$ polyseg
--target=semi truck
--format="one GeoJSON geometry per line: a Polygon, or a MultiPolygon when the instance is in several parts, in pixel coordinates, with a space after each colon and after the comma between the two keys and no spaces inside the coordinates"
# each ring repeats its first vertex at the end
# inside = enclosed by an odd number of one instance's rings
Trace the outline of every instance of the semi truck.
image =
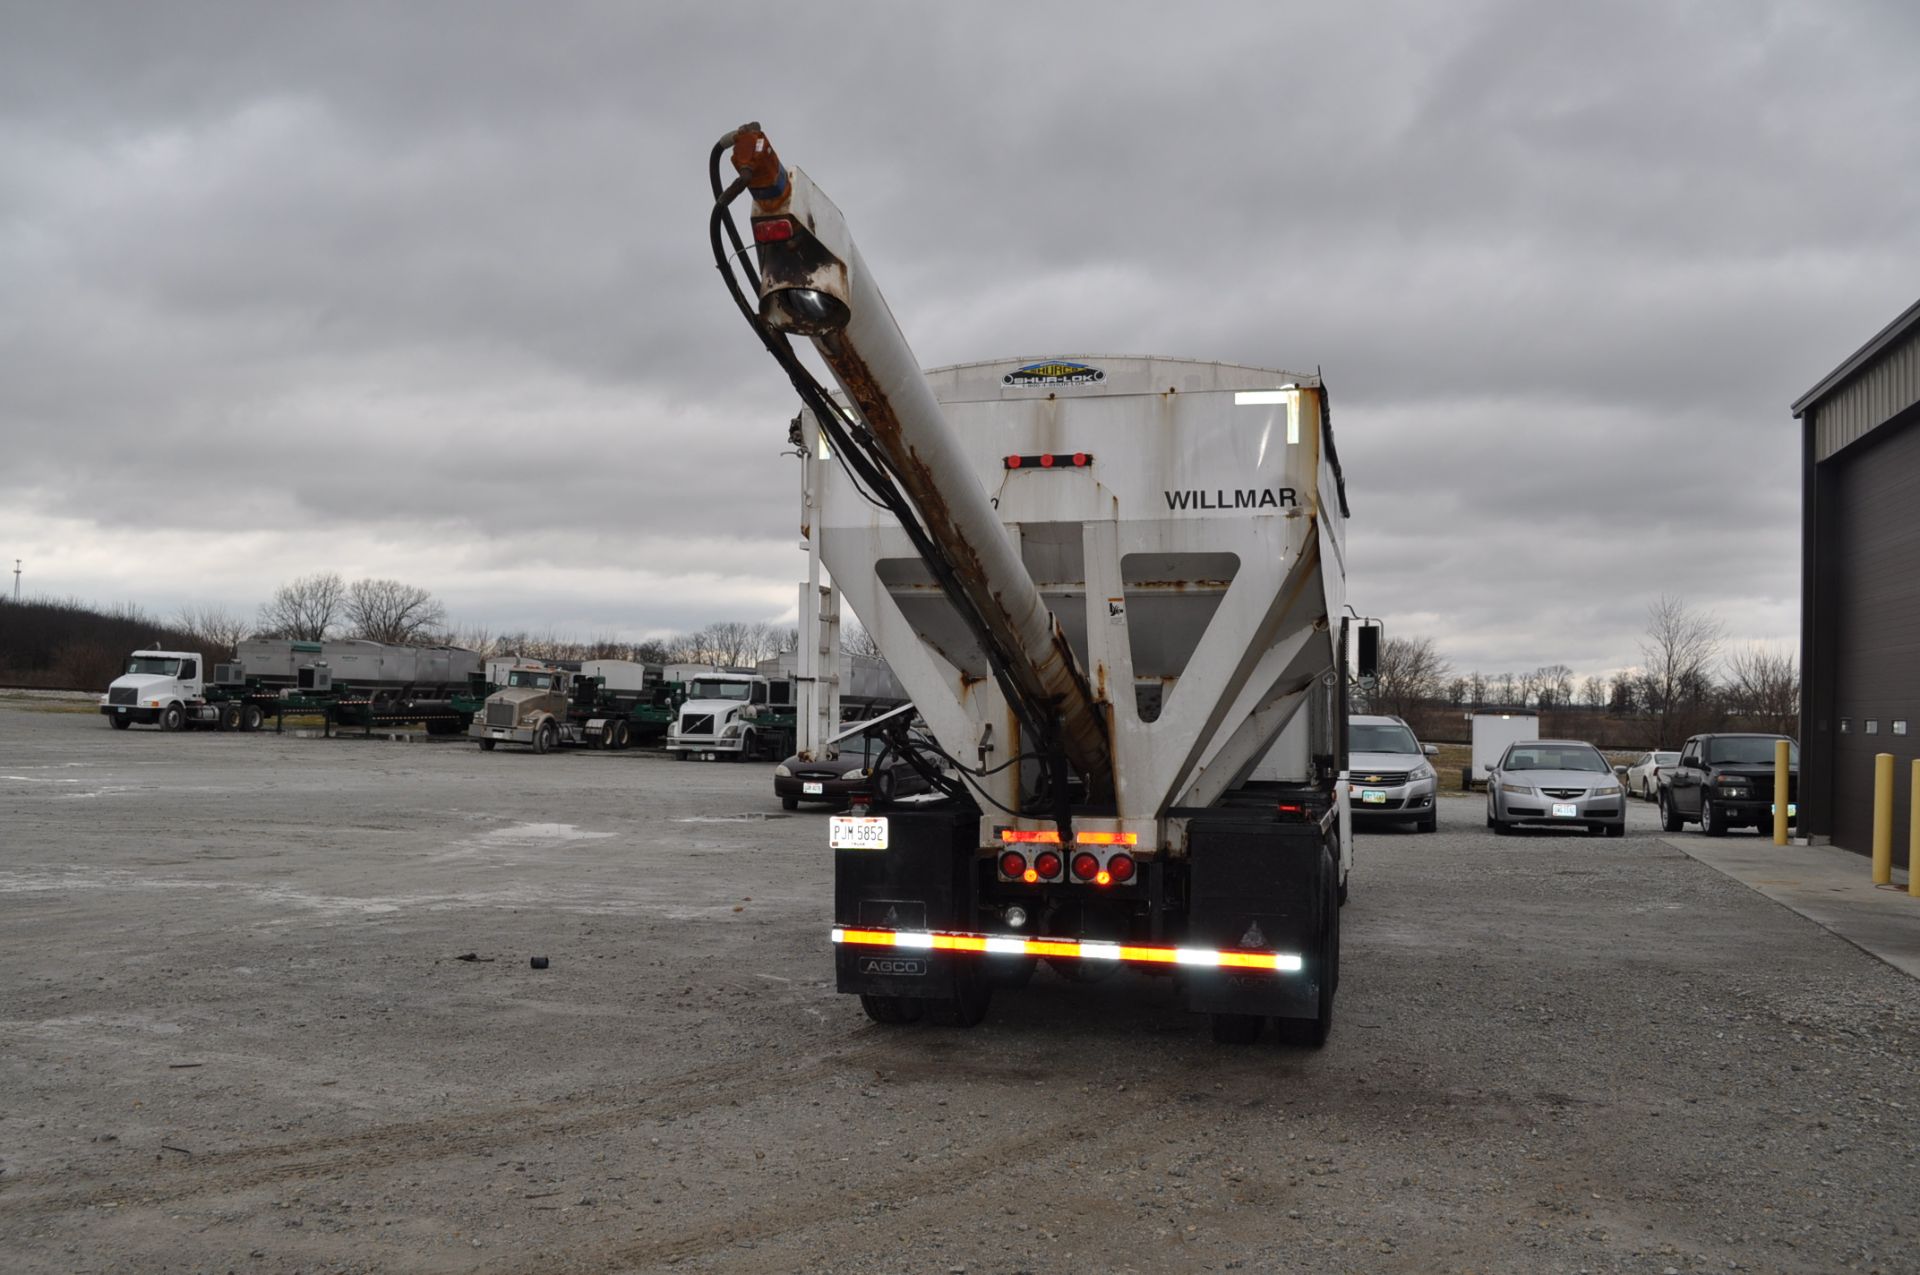
{"type": "Polygon", "coordinates": [[[667,732],[666,747],[679,760],[778,760],[792,753],[797,725],[790,678],[770,678],[757,671],[712,670],[698,675],[685,685],[685,698],[667,732]]]}
{"type": "Polygon", "coordinates": [[[272,717],[279,725],[287,715],[318,715],[328,727],[422,725],[432,735],[458,735],[486,695],[479,654],[462,648],[401,646],[356,639],[317,641],[249,638],[236,646],[236,660],[210,665],[201,652],[143,648],[130,654],[126,672],[111,683],[99,709],[116,730],[149,723],[169,732],[193,728],[254,731],[272,717]]]}
{"type": "Polygon", "coordinates": [[[620,750],[638,743],[657,742],[670,726],[682,693],[678,684],[666,682],[659,667],[615,660],[588,660],[577,673],[561,665],[525,662],[497,671],[504,684],[487,697],[483,710],[466,729],[483,750],[492,751],[502,742],[528,745],[539,754],[565,745],[620,750]]]}
{"type": "Polygon", "coordinates": [[[722,137],[710,156],[710,245],[737,308],[798,392],[803,534],[925,719],[924,738],[889,723],[877,727],[937,792],[920,805],[832,817],[826,832],[836,865],[831,940],[837,986],[878,1023],[981,1021],[996,987],[1019,984],[1043,961],[1072,980],[1125,971],[1169,977],[1222,1042],[1252,1042],[1271,1020],[1287,1038],[1318,1045],[1331,1029],[1340,958],[1339,916],[1354,856],[1346,774],[1347,624],[1343,609],[1347,503],[1325,386],[1317,374],[1174,358],[1040,355],[922,370],[835,205],[751,123],[722,137]],[[795,348],[809,340],[838,387],[822,385],[795,348]],[[752,200],[746,236],[732,210],[743,194],[752,200]],[[1272,748],[1291,727],[1301,746],[1272,748]]]}

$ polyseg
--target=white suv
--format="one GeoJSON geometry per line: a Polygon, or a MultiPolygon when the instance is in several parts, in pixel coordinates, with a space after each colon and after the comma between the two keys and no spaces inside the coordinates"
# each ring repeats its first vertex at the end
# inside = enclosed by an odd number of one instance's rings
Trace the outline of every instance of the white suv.
{"type": "Polygon", "coordinates": [[[1355,822],[1413,822],[1419,832],[1434,832],[1437,827],[1437,776],[1429,758],[1438,751],[1430,745],[1423,748],[1405,722],[1398,717],[1354,715],[1348,719],[1349,804],[1355,822]]]}

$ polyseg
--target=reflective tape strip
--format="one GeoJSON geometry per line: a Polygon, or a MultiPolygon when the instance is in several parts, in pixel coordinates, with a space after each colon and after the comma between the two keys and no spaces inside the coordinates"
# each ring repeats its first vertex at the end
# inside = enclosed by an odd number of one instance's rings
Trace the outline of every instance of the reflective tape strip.
{"type": "Polygon", "coordinates": [[[1014,936],[991,936],[960,933],[833,928],[832,942],[843,945],[1096,960],[1156,965],[1265,970],[1292,973],[1304,970],[1303,956],[1291,953],[1135,946],[1095,941],[1085,942],[1068,939],[1027,939],[1014,936]]]}

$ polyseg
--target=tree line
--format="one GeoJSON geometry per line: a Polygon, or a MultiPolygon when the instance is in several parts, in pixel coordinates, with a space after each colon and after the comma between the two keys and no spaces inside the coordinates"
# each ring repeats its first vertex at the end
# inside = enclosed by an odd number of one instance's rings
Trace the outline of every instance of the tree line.
{"type": "Polygon", "coordinates": [[[1369,711],[1397,715],[1442,738],[1458,731],[1468,709],[1492,707],[1531,708],[1566,722],[1604,718],[1609,726],[1588,728],[1583,738],[1604,729],[1609,747],[1676,747],[1689,735],[1734,725],[1769,732],[1797,734],[1800,692],[1797,654],[1756,644],[1727,650],[1723,623],[1714,614],[1688,607],[1681,599],[1664,596],[1649,606],[1639,667],[1577,679],[1569,667],[1556,663],[1520,673],[1458,672],[1443,658],[1430,637],[1390,637],[1382,644],[1378,681],[1360,691],[1355,701],[1369,711]]]}

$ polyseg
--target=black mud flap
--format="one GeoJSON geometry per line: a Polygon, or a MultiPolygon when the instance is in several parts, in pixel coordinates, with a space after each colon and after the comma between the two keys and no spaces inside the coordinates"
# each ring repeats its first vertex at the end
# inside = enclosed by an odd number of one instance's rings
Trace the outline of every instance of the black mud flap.
{"type": "MultiPolygon", "coordinates": [[[[979,831],[979,815],[959,810],[896,812],[885,813],[889,825],[886,850],[835,850],[835,923],[836,928],[916,932],[971,930],[975,913],[972,868],[979,831]]],[[[839,944],[835,954],[837,990],[842,993],[949,1000],[957,997],[961,980],[975,976],[978,958],[916,948],[839,944]]]]}
{"type": "Polygon", "coordinates": [[[1188,935],[1181,946],[1211,950],[1271,951],[1300,957],[1303,968],[1296,972],[1186,967],[1181,972],[1187,1006],[1198,1012],[1313,1019],[1320,1005],[1321,941],[1336,894],[1329,879],[1332,868],[1318,824],[1284,823],[1242,816],[1235,818],[1195,818],[1188,827],[1191,892],[1188,935]]]}

